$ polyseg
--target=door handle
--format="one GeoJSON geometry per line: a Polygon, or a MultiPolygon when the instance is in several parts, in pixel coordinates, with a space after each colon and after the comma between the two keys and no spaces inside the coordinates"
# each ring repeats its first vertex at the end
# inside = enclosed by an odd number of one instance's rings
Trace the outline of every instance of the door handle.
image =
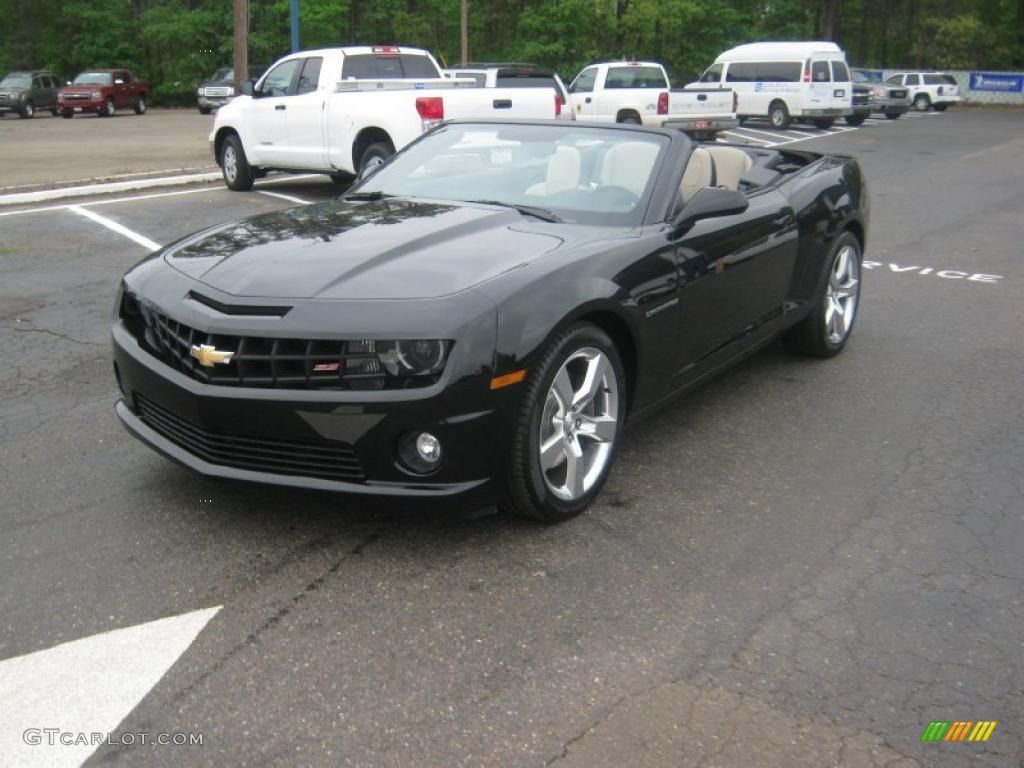
{"type": "Polygon", "coordinates": [[[789,213],[786,213],[782,215],[773,219],[772,223],[779,226],[784,226],[789,224],[793,222],[794,218],[793,214],[789,213]]]}
{"type": "Polygon", "coordinates": [[[493,109],[511,109],[512,105],[512,99],[494,99],[493,102],[493,109]]]}
{"type": "Polygon", "coordinates": [[[286,105],[280,104],[275,106],[275,110],[280,111],[285,111],[286,109],[286,105]]]}
{"type": "Polygon", "coordinates": [[[707,95],[705,94],[698,94],[697,99],[699,101],[706,101],[707,99],[707,95]]]}

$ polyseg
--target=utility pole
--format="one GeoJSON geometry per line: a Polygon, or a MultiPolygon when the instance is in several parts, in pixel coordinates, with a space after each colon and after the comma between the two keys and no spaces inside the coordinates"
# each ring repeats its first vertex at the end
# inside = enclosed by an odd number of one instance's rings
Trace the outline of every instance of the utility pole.
{"type": "Polygon", "coordinates": [[[461,0],[460,17],[461,45],[461,64],[465,66],[468,62],[469,53],[468,36],[468,0],[461,0]]]}
{"type": "Polygon", "coordinates": [[[248,81],[248,0],[233,0],[234,8],[234,48],[233,57],[234,85],[236,94],[241,93],[242,83],[248,81]]]}
{"type": "Polygon", "coordinates": [[[290,0],[290,16],[291,38],[291,52],[295,53],[299,51],[299,17],[298,0],[290,0]]]}

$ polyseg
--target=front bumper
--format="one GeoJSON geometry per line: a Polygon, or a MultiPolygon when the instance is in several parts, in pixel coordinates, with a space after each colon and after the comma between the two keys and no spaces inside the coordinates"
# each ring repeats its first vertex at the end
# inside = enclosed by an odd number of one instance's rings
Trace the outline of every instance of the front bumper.
{"type": "Polygon", "coordinates": [[[104,108],[106,103],[104,99],[98,100],[59,100],[57,104],[58,110],[62,112],[97,112],[104,108]]]}
{"type": "Polygon", "coordinates": [[[843,117],[852,114],[852,109],[846,108],[825,108],[821,109],[804,109],[800,116],[805,117],[821,118],[828,117],[843,117]]]}
{"type": "Polygon", "coordinates": [[[464,381],[448,386],[444,377],[437,385],[419,390],[364,392],[248,388],[208,385],[175,370],[143,349],[119,320],[112,329],[115,371],[123,396],[115,408],[120,421],[130,433],[165,456],[203,475],[279,485],[375,496],[453,498],[484,504],[494,501],[495,480],[504,468],[507,445],[501,436],[510,434],[512,399],[507,394],[487,396],[487,383],[464,381]],[[445,454],[440,468],[428,476],[416,476],[402,468],[395,451],[399,437],[411,430],[428,430],[440,439],[445,454]],[[336,472],[323,458],[340,456],[336,472]],[[316,455],[311,471],[305,456],[316,455]]]}
{"type": "Polygon", "coordinates": [[[199,107],[205,109],[218,109],[226,104],[235,97],[217,97],[197,96],[197,102],[199,107]]]}

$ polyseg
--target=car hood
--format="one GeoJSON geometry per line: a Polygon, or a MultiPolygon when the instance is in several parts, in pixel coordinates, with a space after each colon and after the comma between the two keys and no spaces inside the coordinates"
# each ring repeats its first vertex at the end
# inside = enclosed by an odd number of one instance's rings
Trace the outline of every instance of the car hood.
{"type": "Polygon", "coordinates": [[[87,94],[111,86],[103,85],[72,85],[70,86],[63,86],[60,90],[60,94],[79,94],[83,93],[87,94]]]}
{"type": "Polygon", "coordinates": [[[0,85],[0,93],[19,94],[25,93],[31,90],[29,87],[14,86],[0,85]]]}
{"type": "Polygon", "coordinates": [[[461,291],[547,255],[564,244],[564,237],[542,231],[554,226],[522,217],[518,212],[486,206],[395,199],[369,202],[348,202],[335,200],[254,217],[201,232],[168,248],[162,257],[171,267],[225,294],[250,297],[310,299],[382,299],[439,297],[461,291]]]}
{"type": "Polygon", "coordinates": [[[204,81],[201,85],[201,87],[206,87],[211,86],[215,87],[220,86],[233,86],[233,81],[219,80],[210,80],[208,81],[204,81]]]}

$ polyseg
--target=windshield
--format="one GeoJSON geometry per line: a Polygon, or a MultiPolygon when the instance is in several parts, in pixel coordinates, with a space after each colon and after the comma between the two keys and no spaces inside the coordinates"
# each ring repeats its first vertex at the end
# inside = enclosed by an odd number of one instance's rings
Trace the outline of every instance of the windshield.
{"type": "Polygon", "coordinates": [[[107,72],[82,72],[74,79],[73,84],[78,85],[108,85],[111,81],[111,73],[107,72]]]}
{"type": "Polygon", "coordinates": [[[860,71],[856,70],[851,70],[851,75],[854,82],[860,83],[864,83],[871,82],[873,78],[871,78],[864,73],[860,71]]]}
{"type": "Polygon", "coordinates": [[[233,68],[219,68],[210,79],[211,82],[229,82],[233,81],[233,68]]]}
{"type": "Polygon", "coordinates": [[[15,88],[27,88],[31,86],[31,77],[20,73],[11,73],[6,75],[0,83],[0,86],[3,86],[15,88]]]}
{"type": "Polygon", "coordinates": [[[550,212],[563,221],[592,224],[639,225],[661,158],[669,143],[668,137],[642,132],[570,125],[454,124],[441,127],[401,152],[390,163],[358,186],[358,193],[464,201],[490,201],[506,205],[530,207],[550,212]]]}

